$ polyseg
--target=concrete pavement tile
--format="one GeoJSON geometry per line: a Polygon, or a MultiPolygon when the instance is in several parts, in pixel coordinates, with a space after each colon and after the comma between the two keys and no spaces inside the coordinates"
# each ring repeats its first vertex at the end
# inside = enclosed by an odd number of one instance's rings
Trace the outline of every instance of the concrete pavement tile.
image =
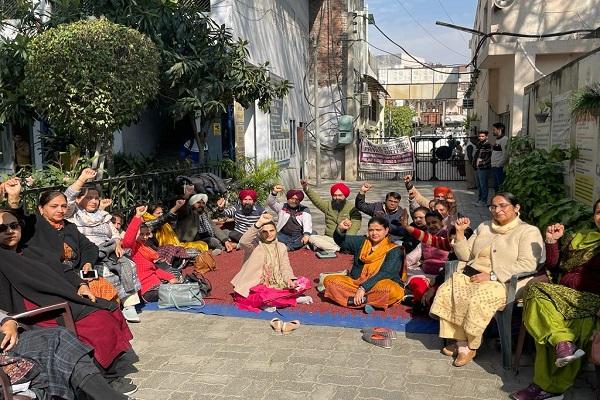
{"type": "MultiPolygon", "coordinates": [[[[382,371],[376,371],[366,370],[363,374],[361,378],[361,386],[366,387],[378,387],[380,388],[384,386],[384,380],[387,380],[390,375],[385,373],[382,371]]],[[[404,380],[402,378],[401,383],[403,384],[404,380]]],[[[390,387],[393,389],[398,387],[390,387]]]]}
{"type": "MultiPolygon", "coordinates": [[[[398,372],[395,373],[391,372],[386,374],[382,374],[384,378],[383,383],[379,386],[387,390],[405,390],[407,381],[408,381],[406,373],[398,372]]],[[[364,383],[363,386],[367,386],[364,383]]]]}
{"type": "Polygon", "coordinates": [[[281,379],[277,379],[276,386],[280,388],[284,388],[288,390],[293,390],[299,392],[308,393],[312,393],[315,389],[318,384],[311,382],[291,380],[281,379]]]}
{"type": "Polygon", "coordinates": [[[160,390],[149,388],[139,388],[137,392],[135,393],[135,397],[140,400],[163,400],[168,398],[171,393],[171,390],[160,390]]]}
{"type": "Polygon", "coordinates": [[[245,360],[249,358],[251,354],[250,352],[240,353],[241,352],[225,351],[218,351],[214,353],[214,357],[218,359],[220,358],[225,359],[245,360]]]}
{"type": "Polygon", "coordinates": [[[169,400],[189,400],[193,398],[195,394],[195,392],[175,392],[171,393],[168,399],[169,400]]]}
{"type": "Polygon", "coordinates": [[[310,400],[331,400],[334,398],[336,391],[339,387],[335,385],[327,384],[317,384],[314,389],[310,396],[310,400]]]}
{"type": "Polygon", "coordinates": [[[254,370],[268,372],[278,372],[284,370],[285,362],[257,361],[249,361],[245,363],[243,368],[246,370],[254,370]]]}
{"type": "Polygon", "coordinates": [[[317,381],[321,383],[326,383],[339,385],[344,386],[356,386],[357,382],[361,381],[355,376],[348,376],[341,374],[344,372],[341,372],[337,374],[326,374],[324,373],[318,376],[317,381]]]}
{"type": "Polygon", "coordinates": [[[373,399],[390,400],[408,400],[409,398],[405,391],[390,391],[382,389],[374,388],[359,388],[358,393],[358,398],[363,399],[369,398],[373,399]]]}
{"type": "Polygon", "coordinates": [[[220,393],[224,390],[224,385],[212,384],[203,383],[192,379],[183,383],[178,387],[178,391],[189,391],[200,394],[215,395],[220,393]]]}
{"type": "Polygon", "coordinates": [[[409,360],[406,364],[402,364],[411,374],[420,375],[418,374],[433,376],[451,376],[451,368],[456,368],[451,365],[452,360],[448,357],[442,360],[426,359],[418,359],[414,358],[409,360]]]}
{"type": "Polygon", "coordinates": [[[356,387],[352,387],[344,386],[340,387],[338,386],[332,399],[335,400],[351,400],[357,398],[358,390],[356,387]]]}
{"type": "Polygon", "coordinates": [[[307,394],[302,392],[298,392],[291,390],[279,389],[275,390],[271,389],[266,391],[263,397],[265,399],[275,399],[298,400],[305,400],[307,394]]]}
{"type": "Polygon", "coordinates": [[[237,377],[232,379],[226,384],[221,393],[224,395],[240,395],[246,389],[250,387],[253,381],[252,379],[245,377],[237,377]]]}
{"type": "Polygon", "coordinates": [[[406,381],[405,385],[407,393],[417,393],[421,394],[426,393],[438,393],[442,392],[447,394],[452,384],[452,377],[433,377],[428,374],[413,374],[411,370],[411,373],[405,376],[406,381]]]}
{"type": "Polygon", "coordinates": [[[241,396],[245,399],[259,399],[263,397],[264,393],[268,390],[273,386],[273,381],[265,379],[264,380],[252,379],[250,385],[241,392],[241,396]]]}

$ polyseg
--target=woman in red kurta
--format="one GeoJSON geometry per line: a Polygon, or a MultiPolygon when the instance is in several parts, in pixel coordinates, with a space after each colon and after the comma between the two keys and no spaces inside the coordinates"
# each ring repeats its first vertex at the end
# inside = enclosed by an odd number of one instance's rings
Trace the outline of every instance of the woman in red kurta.
{"type": "Polygon", "coordinates": [[[136,208],[136,214],[129,224],[122,242],[124,248],[131,248],[131,257],[136,264],[137,274],[141,284],[141,294],[144,300],[148,302],[158,301],[158,288],[163,281],[176,284],[180,281],[172,274],[157,267],[155,263],[159,258],[158,253],[144,242],[152,236],[151,229],[143,225],[143,216],[147,210],[147,206],[140,206],[136,208]]]}

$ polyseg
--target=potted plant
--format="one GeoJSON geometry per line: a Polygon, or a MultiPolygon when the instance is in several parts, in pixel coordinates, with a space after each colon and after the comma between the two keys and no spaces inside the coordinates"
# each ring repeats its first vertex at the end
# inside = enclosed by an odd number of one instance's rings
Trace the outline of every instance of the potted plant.
{"type": "Polygon", "coordinates": [[[571,98],[571,115],[577,119],[587,116],[588,114],[596,117],[600,117],[600,82],[595,82],[580,89],[574,92],[571,98]]]}
{"type": "Polygon", "coordinates": [[[550,115],[550,113],[552,108],[552,104],[549,100],[544,100],[539,102],[538,107],[538,113],[534,114],[535,118],[538,123],[542,123],[546,122],[546,121],[550,115]]]}

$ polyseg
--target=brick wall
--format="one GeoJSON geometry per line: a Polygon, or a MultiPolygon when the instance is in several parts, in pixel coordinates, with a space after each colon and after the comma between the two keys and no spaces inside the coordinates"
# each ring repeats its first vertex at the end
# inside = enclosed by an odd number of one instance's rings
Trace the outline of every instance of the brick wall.
{"type": "Polygon", "coordinates": [[[346,48],[347,42],[345,41],[347,26],[347,0],[314,0],[309,3],[310,27],[310,34],[311,38],[318,38],[318,48],[317,52],[318,64],[317,63],[318,72],[319,86],[333,85],[337,82],[342,83],[346,72],[346,48]]]}

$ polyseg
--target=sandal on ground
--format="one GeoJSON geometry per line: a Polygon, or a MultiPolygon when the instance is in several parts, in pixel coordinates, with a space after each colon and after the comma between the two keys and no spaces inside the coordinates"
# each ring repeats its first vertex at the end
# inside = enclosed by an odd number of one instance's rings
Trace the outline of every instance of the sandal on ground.
{"type": "Polygon", "coordinates": [[[270,322],[270,325],[275,332],[277,333],[281,333],[284,323],[281,319],[277,318],[273,318],[270,322]]]}
{"type": "Polygon", "coordinates": [[[286,335],[295,330],[300,326],[300,321],[296,320],[285,322],[284,322],[281,329],[282,334],[286,335]]]}
{"type": "Polygon", "coordinates": [[[395,331],[389,328],[381,327],[373,327],[371,328],[365,328],[361,329],[361,333],[366,334],[364,333],[373,334],[378,334],[385,337],[395,340],[397,338],[396,333],[395,331]]]}
{"type": "Polygon", "coordinates": [[[469,349],[467,352],[461,352],[459,351],[456,358],[452,364],[456,367],[461,367],[469,363],[476,355],[476,350],[469,349]]]}
{"type": "Polygon", "coordinates": [[[389,338],[379,334],[366,332],[362,334],[362,339],[369,343],[374,345],[380,347],[387,349],[390,349],[392,344],[392,339],[389,338]]]}
{"type": "Polygon", "coordinates": [[[456,343],[451,343],[441,349],[441,353],[446,356],[452,357],[456,357],[458,352],[458,345],[457,347],[456,343]]]}

